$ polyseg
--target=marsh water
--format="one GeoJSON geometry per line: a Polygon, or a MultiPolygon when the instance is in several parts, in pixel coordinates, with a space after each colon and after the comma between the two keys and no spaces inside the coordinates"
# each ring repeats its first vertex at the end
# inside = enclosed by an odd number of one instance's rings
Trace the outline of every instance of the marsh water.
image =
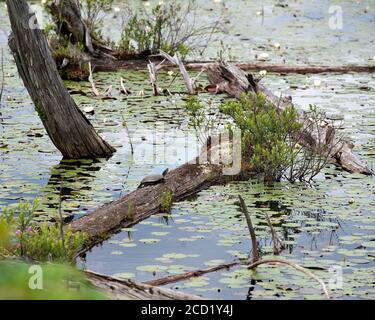
{"type": "MultiPolygon", "coordinates": [[[[222,186],[215,186],[201,192],[194,198],[173,205],[171,213],[153,216],[129,229],[125,229],[91,251],[78,265],[101,273],[143,281],[248,258],[251,246],[246,224],[237,204],[238,194],[242,195],[254,220],[262,254],[270,257],[272,253],[270,232],[266,225],[264,212],[268,214],[287,247],[281,256],[308,268],[326,282],[335,298],[375,298],[375,181],[373,177],[348,173],[329,165],[311,185],[281,182],[266,186],[260,181],[235,182],[222,186]]],[[[19,201],[38,197],[41,201],[39,220],[49,220],[57,216],[59,185],[63,186],[63,210],[75,219],[110,201],[118,198],[134,190],[145,175],[160,172],[166,168],[174,168],[193,158],[200,149],[194,131],[190,128],[185,105],[185,89],[181,79],[174,82],[169,89],[174,93],[171,97],[153,97],[146,72],[125,71],[95,74],[95,83],[102,90],[113,84],[115,100],[98,100],[91,96],[89,83],[65,82],[80,108],[93,106],[96,114],[88,117],[98,132],[118,150],[111,159],[81,160],[63,160],[49,139],[34,109],[6,45],[10,29],[5,7],[0,5],[0,45],[4,49],[5,89],[0,111],[0,207],[16,205],[19,201]],[[121,76],[134,93],[128,97],[121,96],[118,91],[121,76]],[[125,118],[135,150],[131,153],[128,131],[122,126],[125,118]],[[142,89],[146,93],[142,98],[138,94],[142,89]]],[[[263,1],[264,16],[256,13],[262,11],[262,1],[199,1],[202,21],[212,21],[221,11],[224,30],[216,36],[203,55],[199,56],[199,45],[190,58],[215,59],[223,48],[228,58],[249,61],[266,52],[270,63],[361,64],[375,64],[375,46],[374,42],[375,8],[373,1],[339,1],[343,14],[343,29],[331,30],[329,23],[331,1],[263,1]]],[[[262,81],[276,94],[291,95],[296,106],[305,111],[311,103],[325,110],[330,118],[342,120],[344,134],[355,142],[354,152],[371,165],[375,158],[375,75],[363,74],[278,75],[268,74],[262,81]]],[[[262,266],[253,271],[240,267],[169,285],[167,287],[209,298],[224,299],[310,299],[323,297],[321,289],[307,276],[287,267],[262,266]]],[[[118,13],[111,13],[106,18],[104,33],[118,39],[121,20],[118,13]]],[[[209,113],[215,112],[226,95],[201,94],[209,113]]],[[[168,87],[174,76],[163,72],[159,80],[161,87],[168,87]]],[[[126,4],[120,1],[117,5],[120,9],[126,4]]],[[[200,82],[207,82],[203,75],[200,82]]]]}

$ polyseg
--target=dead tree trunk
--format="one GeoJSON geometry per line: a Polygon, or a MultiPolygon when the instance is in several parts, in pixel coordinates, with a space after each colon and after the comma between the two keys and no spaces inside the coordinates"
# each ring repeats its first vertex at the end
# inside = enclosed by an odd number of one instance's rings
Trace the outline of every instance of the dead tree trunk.
{"type": "Polygon", "coordinates": [[[93,39],[88,28],[83,20],[79,0],[54,0],[49,6],[53,18],[58,28],[58,34],[65,36],[73,43],[79,43],[83,44],[90,55],[99,58],[104,58],[115,59],[113,56],[113,51],[93,39]]]}
{"type": "MultiPolygon", "coordinates": [[[[240,99],[243,93],[254,92],[262,92],[269,101],[276,107],[282,109],[291,104],[291,99],[285,98],[281,99],[274,94],[262,85],[253,81],[250,83],[248,75],[242,70],[235,66],[229,64],[225,62],[221,62],[208,67],[207,72],[208,77],[211,84],[218,85],[218,90],[227,93],[231,96],[240,99]]],[[[372,174],[371,170],[367,166],[367,165],[358,159],[352,152],[354,146],[351,142],[338,140],[338,137],[335,136],[330,139],[330,143],[333,147],[329,155],[331,160],[345,170],[351,172],[355,172],[367,174],[372,174]]],[[[299,121],[304,124],[302,135],[303,144],[315,151],[319,152],[315,147],[321,145],[320,140],[329,136],[328,128],[321,128],[320,132],[316,132],[315,126],[308,125],[312,121],[308,117],[301,113],[299,117],[299,121]]]]}
{"type": "Polygon", "coordinates": [[[7,6],[13,33],[10,37],[9,44],[15,60],[20,75],[34,103],[36,109],[50,138],[54,144],[61,152],[65,158],[102,157],[111,156],[115,150],[98,135],[93,127],[77,106],[65,87],[63,82],[59,75],[43,31],[37,28],[31,28],[29,22],[36,19],[34,13],[30,13],[29,6],[25,0],[7,0],[7,6]]]}

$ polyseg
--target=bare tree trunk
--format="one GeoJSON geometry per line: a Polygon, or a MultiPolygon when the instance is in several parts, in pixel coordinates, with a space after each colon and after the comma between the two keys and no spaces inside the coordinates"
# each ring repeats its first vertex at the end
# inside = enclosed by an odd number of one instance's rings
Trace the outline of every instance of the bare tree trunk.
{"type": "Polygon", "coordinates": [[[10,37],[9,44],[17,65],[19,73],[34,103],[36,109],[50,138],[54,144],[61,152],[65,158],[77,158],[103,156],[111,156],[115,150],[98,135],[93,127],[77,106],[65,87],[63,82],[59,75],[45,36],[42,30],[30,27],[29,22],[36,19],[34,13],[30,13],[29,7],[26,0],[6,0],[13,33],[10,37]]]}

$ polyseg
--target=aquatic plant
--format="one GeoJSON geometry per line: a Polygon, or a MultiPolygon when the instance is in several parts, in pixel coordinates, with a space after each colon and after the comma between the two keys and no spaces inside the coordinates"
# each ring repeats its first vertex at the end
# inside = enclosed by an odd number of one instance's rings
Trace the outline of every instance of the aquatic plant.
{"type": "Polygon", "coordinates": [[[35,221],[35,212],[38,206],[39,201],[35,199],[33,203],[25,202],[20,202],[17,208],[7,209],[6,207],[0,215],[0,254],[4,256],[17,256],[43,262],[48,261],[74,263],[77,254],[84,244],[87,238],[85,234],[81,232],[73,232],[67,227],[64,231],[64,236],[62,236],[60,225],[46,222],[38,225],[35,221]]]}
{"type": "MultiPolygon", "coordinates": [[[[303,181],[309,181],[315,177],[327,163],[329,154],[333,147],[329,138],[320,142],[313,150],[302,147],[302,137],[303,127],[307,125],[312,126],[319,134],[319,129],[325,117],[325,113],[321,111],[315,106],[311,106],[307,117],[309,124],[300,122],[296,109],[291,105],[279,110],[261,93],[254,94],[243,94],[242,99],[229,101],[220,107],[221,111],[231,117],[235,125],[241,130],[242,140],[243,162],[250,162],[255,171],[264,175],[266,181],[279,181],[283,178],[293,183],[298,180],[303,181]]],[[[331,134],[335,131],[332,126],[331,134]]]]}
{"type": "Polygon", "coordinates": [[[195,17],[197,13],[198,8],[195,0],[189,0],[186,5],[174,2],[167,4],[160,3],[151,9],[151,12],[142,11],[137,14],[128,9],[128,13],[123,18],[123,24],[121,40],[118,45],[118,55],[124,57],[138,55],[158,54],[160,49],[172,55],[178,51],[183,57],[192,51],[193,47],[197,40],[203,37],[210,39],[214,33],[218,31],[219,19],[215,22],[211,24],[197,25],[195,17]]]}
{"type": "Polygon", "coordinates": [[[172,207],[173,201],[173,194],[172,190],[168,189],[163,193],[162,198],[161,211],[164,213],[170,213],[172,207]]]}

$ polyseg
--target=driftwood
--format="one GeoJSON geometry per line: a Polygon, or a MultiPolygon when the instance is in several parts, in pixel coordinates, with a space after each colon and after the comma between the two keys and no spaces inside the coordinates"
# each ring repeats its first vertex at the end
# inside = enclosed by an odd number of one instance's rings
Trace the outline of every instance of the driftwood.
{"type": "Polygon", "coordinates": [[[168,284],[186,280],[193,277],[197,277],[201,276],[205,274],[219,271],[223,270],[227,270],[233,267],[242,265],[238,262],[231,262],[233,263],[221,264],[219,265],[214,267],[192,271],[177,275],[173,275],[158,279],[145,282],[143,283],[145,284],[153,286],[162,286],[168,284]]]}
{"type": "MultiPolygon", "coordinates": [[[[291,98],[281,98],[276,96],[261,84],[250,81],[248,75],[242,70],[225,62],[221,62],[210,66],[207,70],[208,78],[211,84],[218,85],[218,91],[225,92],[231,96],[240,99],[243,93],[254,92],[262,92],[268,100],[276,107],[282,109],[292,104],[291,98]]],[[[352,152],[354,146],[351,142],[343,140],[338,141],[339,137],[330,137],[330,142],[333,147],[329,155],[330,159],[345,170],[352,172],[356,172],[366,174],[372,174],[372,172],[365,163],[361,162],[352,152]]],[[[322,145],[321,140],[327,138],[331,133],[328,127],[324,128],[320,128],[318,132],[310,119],[304,114],[300,114],[299,121],[304,124],[302,135],[302,143],[318,153],[317,147],[322,145]]]]}
{"type": "MultiPolygon", "coordinates": [[[[175,275],[162,278],[145,282],[145,284],[156,286],[166,285],[168,284],[186,280],[190,278],[195,277],[201,276],[204,274],[210,273],[242,265],[246,265],[246,264],[238,262],[234,262],[232,263],[224,264],[214,267],[208,269],[204,269],[187,272],[179,275],[175,275]]],[[[269,264],[273,265],[276,264],[280,264],[287,265],[303,273],[308,276],[315,281],[320,285],[327,299],[330,299],[330,295],[324,282],[318,277],[309,270],[299,265],[283,259],[262,259],[257,261],[247,264],[248,269],[253,269],[260,265],[265,264],[269,264]]]]}
{"type": "MultiPolygon", "coordinates": [[[[255,62],[249,62],[229,61],[230,64],[247,71],[260,71],[265,70],[268,72],[286,74],[290,73],[299,74],[337,73],[375,73],[375,65],[344,65],[338,66],[298,65],[271,64],[255,62]]],[[[100,71],[115,71],[120,69],[141,70],[147,69],[147,62],[142,60],[129,60],[125,61],[121,60],[117,61],[97,59],[93,59],[92,62],[95,67],[95,70],[100,71]]],[[[197,71],[210,68],[216,64],[216,62],[208,61],[188,61],[184,63],[186,70],[197,71]]],[[[158,69],[165,70],[175,69],[177,66],[169,61],[165,61],[158,69]]]]}
{"type": "MultiPolygon", "coordinates": [[[[180,54],[177,51],[173,57],[161,50],[160,51],[160,56],[167,60],[171,63],[179,67],[180,72],[183,77],[185,84],[189,94],[194,95],[196,92],[195,84],[194,80],[191,79],[182,61],[180,54]]],[[[162,63],[158,66],[159,70],[162,66],[162,63]]]]}
{"type": "Polygon", "coordinates": [[[117,300],[202,300],[202,297],[175,291],[168,289],[154,287],[149,285],[135,282],[131,280],[123,280],[90,271],[85,271],[84,274],[90,283],[107,294],[111,298],[117,300]]]}
{"type": "Polygon", "coordinates": [[[160,94],[158,84],[157,75],[157,71],[156,67],[154,63],[150,61],[148,65],[147,65],[149,73],[151,85],[152,85],[153,93],[154,96],[159,96],[160,94]]]}
{"type": "Polygon", "coordinates": [[[20,75],[34,103],[35,107],[48,134],[54,144],[66,158],[77,158],[102,156],[107,157],[112,155],[115,150],[101,138],[73,100],[59,75],[43,30],[29,27],[30,18],[36,19],[34,13],[30,13],[30,9],[25,0],[7,0],[7,6],[13,34],[9,37],[9,45],[13,54],[20,75]]]}

